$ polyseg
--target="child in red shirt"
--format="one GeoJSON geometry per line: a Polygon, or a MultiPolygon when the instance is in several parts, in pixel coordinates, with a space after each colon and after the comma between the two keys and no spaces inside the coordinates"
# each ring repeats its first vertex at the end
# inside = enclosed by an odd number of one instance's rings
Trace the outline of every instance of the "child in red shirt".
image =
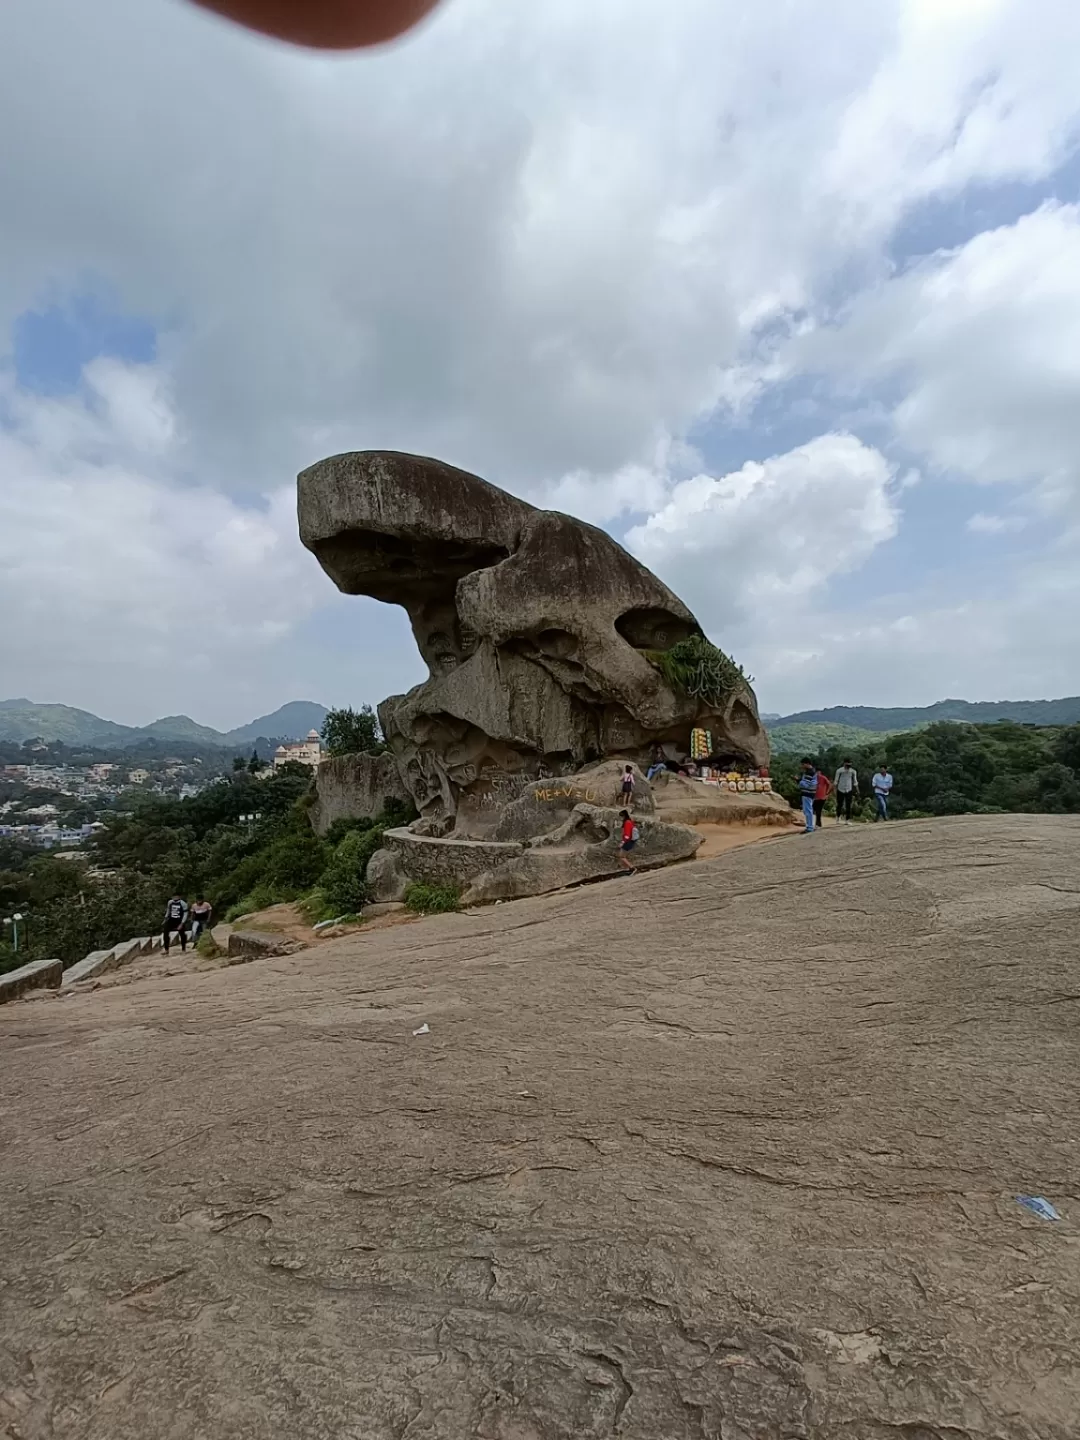
{"type": "Polygon", "coordinates": [[[622,825],[620,847],[620,864],[625,871],[630,874],[637,873],[628,858],[629,854],[634,848],[638,839],[638,829],[628,811],[624,808],[621,812],[622,825]]]}

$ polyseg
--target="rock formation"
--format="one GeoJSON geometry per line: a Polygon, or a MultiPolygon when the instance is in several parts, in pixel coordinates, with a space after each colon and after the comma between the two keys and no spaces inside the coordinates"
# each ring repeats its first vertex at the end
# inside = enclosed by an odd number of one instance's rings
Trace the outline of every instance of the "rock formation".
{"type": "Polygon", "coordinates": [[[325,835],[335,821],[341,819],[373,819],[383,811],[388,800],[408,801],[410,797],[393,756],[387,753],[382,755],[352,754],[332,757],[319,764],[316,774],[315,797],[310,813],[311,826],[319,836],[325,835]]]}
{"type": "Polygon", "coordinates": [[[363,452],[332,457],[300,473],[298,487],[301,538],[341,590],[405,607],[430,678],[405,695],[389,698],[379,708],[380,720],[400,773],[429,834],[484,837],[496,830],[505,808],[541,773],[563,776],[608,756],[625,757],[643,766],[658,743],[673,757],[685,755],[690,729],[699,724],[712,731],[714,749],[763,764],[769,751],[750,685],[737,682],[717,705],[678,691],[648,657],[702,632],[694,616],[671,591],[603,531],[560,513],[536,509],[472,475],[433,460],[391,452],[363,452]]]}

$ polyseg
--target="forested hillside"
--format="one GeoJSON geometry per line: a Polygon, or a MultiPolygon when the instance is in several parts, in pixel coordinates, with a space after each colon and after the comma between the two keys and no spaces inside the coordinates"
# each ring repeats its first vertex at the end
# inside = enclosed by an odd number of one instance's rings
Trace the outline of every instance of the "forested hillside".
{"type": "MultiPolygon", "coordinates": [[[[870,812],[870,778],[879,761],[885,760],[895,780],[891,808],[893,816],[1005,812],[1063,813],[1080,811],[1080,724],[1067,727],[1036,727],[1003,721],[985,725],[940,723],[919,730],[895,734],[858,746],[832,744],[806,751],[831,778],[844,759],[850,757],[858,771],[866,810],[870,812]]],[[[785,752],[774,757],[774,784],[794,802],[798,799],[794,779],[801,755],[785,752]]]]}
{"type": "Polygon", "coordinates": [[[837,707],[799,712],[777,718],[774,724],[779,727],[807,724],[822,724],[851,726],[879,733],[907,730],[941,721],[954,721],[983,724],[1006,720],[1029,725],[1052,726],[1069,726],[1080,722],[1080,696],[1052,700],[975,702],[955,699],[944,700],[927,707],[880,708],[876,707],[837,707]]]}
{"type": "Polygon", "coordinates": [[[160,930],[166,900],[176,892],[190,900],[203,893],[213,902],[218,920],[303,896],[314,919],[358,911],[365,899],[363,872],[384,828],[413,818],[404,807],[392,808],[377,821],[340,822],[323,840],[315,836],[307,819],[312,776],[304,766],[289,766],[268,780],[240,771],[188,800],[134,797],[130,814],[113,816],[87,849],[85,860],[64,859],[0,839],[0,907],[7,916],[18,910],[26,915],[26,939],[19,955],[0,943],[0,972],[28,959],[58,957],[70,964],[94,949],[160,930]]]}
{"type": "Polygon", "coordinates": [[[786,752],[815,753],[830,746],[855,747],[880,744],[880,735],[871,729],[836,723],[786,723],[767,725],[771,749],[776,754],[786,752]]]}

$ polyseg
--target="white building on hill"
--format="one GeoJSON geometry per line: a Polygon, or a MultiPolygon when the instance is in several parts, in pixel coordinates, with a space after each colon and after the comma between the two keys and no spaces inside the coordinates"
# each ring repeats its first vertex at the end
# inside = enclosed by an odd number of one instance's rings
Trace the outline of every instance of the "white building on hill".
{"type": "Polygon", "coordinates": [[[283,744],[277,747],[273,759],[273,770],[277,771],[287,762],[296,762],[312,767],[317,767],[323,757],[319,733],[312,728],[304,740],[283,744]]]}

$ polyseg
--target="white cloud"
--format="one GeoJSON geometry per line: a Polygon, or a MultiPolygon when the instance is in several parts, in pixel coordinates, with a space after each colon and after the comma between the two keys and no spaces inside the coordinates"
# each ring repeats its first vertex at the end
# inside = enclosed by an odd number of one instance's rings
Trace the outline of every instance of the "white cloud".
{"type": "Polygon", "coordinates": [[[1080,12],[1066,0],[909,0],[894,11],[896,31],[871,78],[851,99],[823,173],[834,193],[847,197],[848,223],[884,232],[914,200],[956,193],[969,184],[1039,179],[1063,162],[1076,140],[1077,104],[1074,58],[1080,42],[1080,12]]]}
{"type": "Polygon", "coordinates": [[[23,138],[0,157],[6,214],[3,288],[9,317],[59,277],[99,272],[134,306],[163,319],[178,398],[199,467],[221,485],[280,483],[322,451],[370,442],[436,452],[521,488],[548,486],[569,471],[603,476],[647,461],[659,432],[679,437],[732,386],[725,374],[756,325],[811,306],[847,266],[878,267],[878,242],[906,204],[976,176],[1039,172],[1055,163],[1077,108],[1067,34],[1076,24],[1066,0],[967,6],[926,34],[932,8],[906,0],[802,2],[787,6],[783,28],[734,0],[688,0],[659,17],[651,0],[561,1],[508,9],[492,0],[453,0],[409,43],[376,55],[330,61],[264,44],[184,7],[130,0],[47,0],[22,8],[0,55],[0,123],[23,138]],[[1054,47],[1033,40],[1040,31],[1062,38],[1054,47]],[[975,79],[996,77],[973,98],[975,79]]]}
{"type": "Polygon", "coordinates": [[[0,439],[0,613],[18,620],[3,626],[3,668],[6,676],[36,676],[36,696],[92,695],[111,718],[121,712],[149,719],[159,705],[221,714],[233,708],[212,690],[231,681],[233,667],[257,669],[259,652],[270,649],[327,598],[316,567],[296,540],[295,495],[289,486],[266,495],[260,505],[242,506],[217,492],[180,483],[169,475],[175,425],[161,375],[155,368],[96,362],[87,369],[85,391],[65,401],[29,396],[6,383],[0,387],[0,410],[9,417],[0,439]]]}
{"type": "MultiPolygon", "coordinates": [[[[23,310],[96,276],[159,328],[159,364],[147,371],[96,360],[77,402],[18,400],[13,432],[0,432],[0,487],[20,553],[39,555],[60,595],[46,602],[28,582],[3,592],[11,616],[0,657],[16,688],[73,697],[101,652],[128,704],[161,684],[158,661],[205,643],[242,686],[278,635],[333,591],[297,550],[286,499],[296,469],[333,450],[384,445],[439,455],[538,500],[602,521],[643,511],[635,542],[719,631],[760,605],[787,617],[894,532],[897,488],[881,455],[835,433],[717,481],[697,475],[701,425],[716,413],[745,415],[785,375],[775,337],[820,331],[842,297],[888,275],[887,241],[910,207],[976,183],[1047,176],[1073,144],[1080,107],[1074,76],[1080,13],[1069,0],[792,0],[783,16],[733,0],[596,0],[508,6],[496,0],[450,0],[413,40],[378,54],[329,60],[274,46],[165,0],[38,0],[13,11],[0,52],[0,131],[19,140],[0,148],[0,362],[12,320],[23,310]],[[190,534],[186,588],[145,557],[167,532],[190,534]],[[277,495],[261,512],[228,496],[277,495]],[[158,597],[137,615],[129,593],[158,597]]],[[[898,388],[897,435],[933,467],[1065,491],[1075,473],[1074,213],[1064,206],[917,268],[853,311],[828,363],[898,388]]],[[[373,666],[368,699],[400,682],[392,665],[373,666]]],[[[821,409],[819,430],[838,429],[835,414],[821,409]]]]}
{"type": "Polygon", "coordinates": [[[744,626],[750,616],[756,628],[791,620],[830,578],[859,568],[878,546],[896,535],[899,519],[892,468],[881,453],[848,434],[825,434],[795,449],[720,477],[700,474],[676,484],[665,504],[626,536],[626,545],[691,603],[705,627],[720,635],[744,626]]]}
{"type": "Polygon", "coordinates": [[[1080,496],[1080,206],[1047,204],[1013,224],[980,234],[958,250],[937,254],[858,301],[840,330],[810,338],[805,352],[864,385],[888,379],[901,385],[902,397],[891,414],[897,438],[936,467],[975,481],[1035,485],[1043,501],[1051,504],[1080,496]]]}
{"type": "Polygon", "coordinates": [[[924,594],[888,597],[855,614],[821,608],[808,610],[795,634],[766,622],[755,629],[754,667],[764,708],[786,712],[841,704],[923,705],[946,697],[992,699],[1049,698],[1077,694],[1080,665],[1080,638],[1074,618],[1080,609],[1080,535],[1072,531],[1040,558],[971,588],[965,598],[931,598],[924,594]]]}
{"type": "Polygon", "coordinates": [[[975,512],[966,523],[967,530],[975,534],[996,535],[1019,531],[1025,528],[1027,522],[1022,516],[1009,516],[980,512],[975,512]]]}

